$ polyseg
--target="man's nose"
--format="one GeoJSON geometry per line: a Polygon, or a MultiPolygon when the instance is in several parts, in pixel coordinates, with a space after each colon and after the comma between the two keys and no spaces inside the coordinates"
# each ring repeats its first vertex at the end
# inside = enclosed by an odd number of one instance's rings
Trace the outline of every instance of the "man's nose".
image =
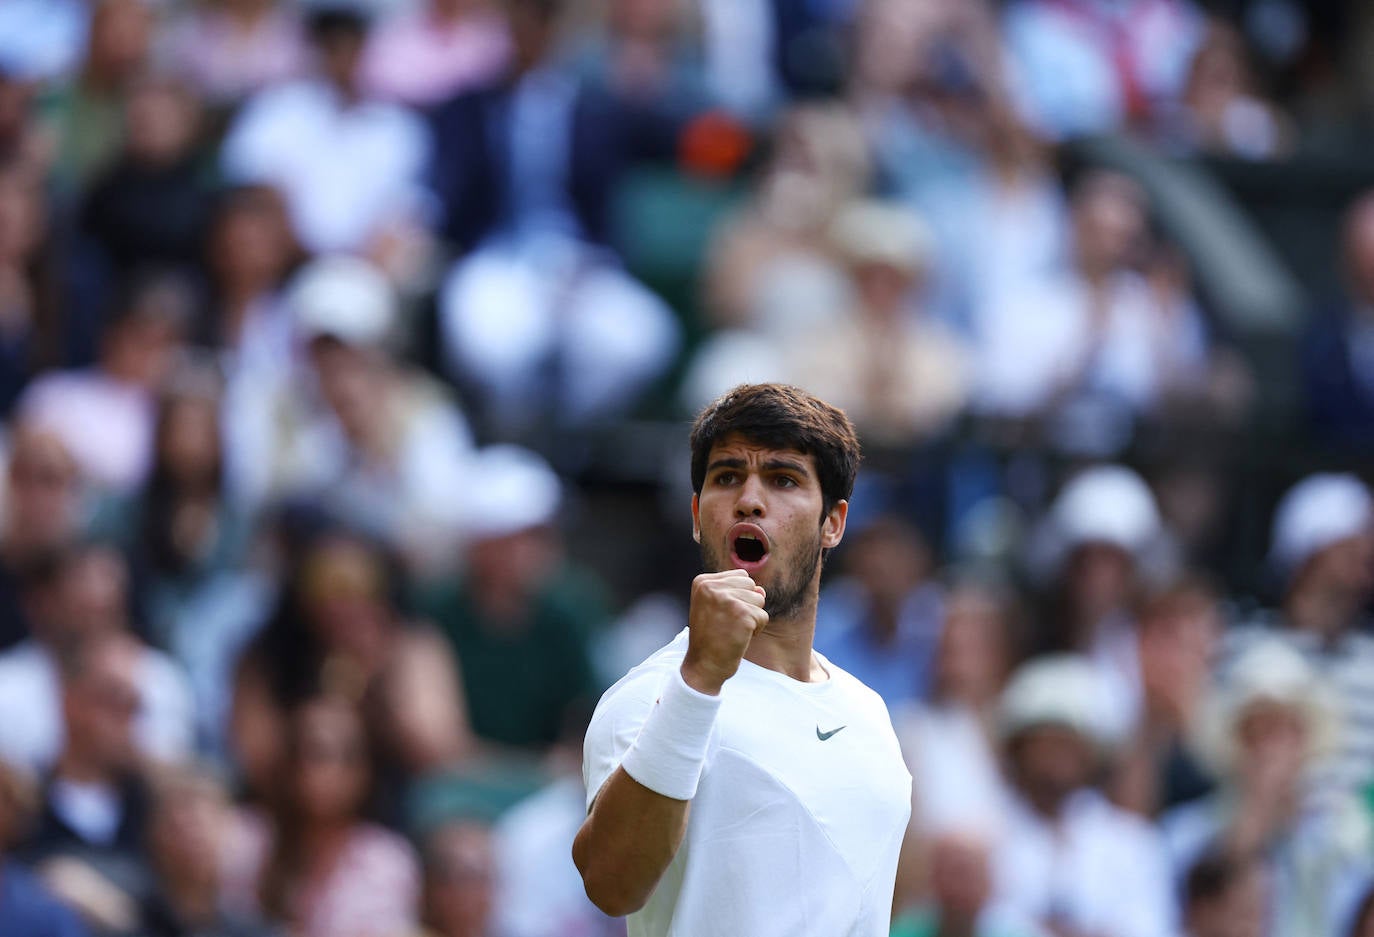
{"type": "Polygon", "coordinates": [[[754,476],[750,476],[742,485],[736,502],[735,511],[738,517],[763,516],[764,512],[763,486],[762,481],[754,476]]]}

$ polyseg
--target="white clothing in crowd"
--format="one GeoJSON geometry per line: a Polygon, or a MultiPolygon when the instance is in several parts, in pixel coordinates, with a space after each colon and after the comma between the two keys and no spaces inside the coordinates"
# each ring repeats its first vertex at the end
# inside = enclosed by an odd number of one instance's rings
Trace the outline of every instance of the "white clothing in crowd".
{"type": "MultiPolygon", "coordinates": [[[[40,774],[52,769],[65,744],[60,671],[52,650],[31,639],[0,655],[0,759],[40,774]]],[[[157,761],[177,761],[189,755],[193,749],[195,726],[195,705],[192,691],[184,673],[172,659],[157,650],[142,648],[138,684],[143,698],[134,725],[134,738],[143,754],[157,761]]]]}

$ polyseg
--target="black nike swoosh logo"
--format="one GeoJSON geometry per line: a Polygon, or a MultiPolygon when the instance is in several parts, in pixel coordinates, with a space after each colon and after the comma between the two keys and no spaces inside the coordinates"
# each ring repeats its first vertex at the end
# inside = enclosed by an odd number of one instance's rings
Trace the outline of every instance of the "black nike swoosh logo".
{"type": "Polygon", "coordinates": [[[818,739],[824,742],[843,729],[847,727],[847,725],[843,725],[830,731],[822,732],[818,725],[816,728],[816,734],[818,739]]]}

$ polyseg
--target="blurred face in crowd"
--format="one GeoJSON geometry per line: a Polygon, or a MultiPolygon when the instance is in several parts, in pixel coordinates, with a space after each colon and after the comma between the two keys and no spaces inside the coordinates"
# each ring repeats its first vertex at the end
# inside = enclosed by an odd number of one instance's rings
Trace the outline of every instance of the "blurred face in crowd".
{"type": "Polygon", "coordinates": [[[1259,778],[1269,779],[1278,776],[1293,784],[1297,783],[1308,754],[1310,742],[1309,728],[1303,711],[1291,704],[1274,700],[1262,700],[1250,704],[1237,718],[1234,727],[1237,755],[1236,772],[1242,783],[1259,778]]]}
{"type": "Polygon", "coordinates": [[[1363,196],[1350,211],[1346,219],[1344,235],[1344,252],[1347,278],[1355,299],[1366,307],[1366,314],[1374,313],[1374,192],[1363,196]]]}
{"type": "Polygon", "coordinates": [[[383,653],[382,643],[390,632],[392,616],[386,593],[386,573],[381,560],[366,544],[346,538],[329,538],[314,546],[302,569],[301,598],[308,625],[327,649],[365,660],[383,653]]]}
{"type": "Polygon", "coordinates": [[[522,71],[535,67],[545,60],[555,39],[559,4],[554,0],[507,0],[505,5],[514,52],[513,58],[518,68],[522,71]]]}
{"type": "Polygon", "coordinates": [[[148,835],[148,845],[155,863],[162,875],[180,880],[211,881],[218,879],[223,836],[228,823],[228,805],[223,792],[211,778],[187,774],[163,782],[159,788],[148,835]]]}
{"type": "Polygon", "coordinates": [[[1066,572],[1066,583],[1068,598],[1074,614],[1081,619],[1081,624],[1094,624],[1104,616],[1122,608],[1128,603],[1135,585],[1135,564],[1130,554],[1116,545],[1096,542],[1080,545],[1070,556],[1066,572]]]}
{"type": "Polygon", "coordinates": [[[1003,609],[994,597],[975,588],[963,587],[950,594],[945,601],[944,619],[935,664],[936,691],[942,699],[979,707],[995,701],[1011,667],[1011,655],[1007,643],[1007,625],[1003,609]]]}
{"type": "Polygon", "coordinates": [[[988,900],[991,890],[988,847],[977,838],[966,835],[951,834],[939,837],[932,845],[931,862],[931,885],[934,901],[944,919],[970,920],[976,917],[988,900]]]}
{"type": "Polygon", "coordinates": [[[126,106],[126,148],[133,159],[144,164],[159,166],[175,163],[189,153],[197,137],[200,116],[194,96],[169,78],[148,78],[136,84],[130,93],[126,106]]]}
{"type": "Polygon", "coordinates": [[[471,578],[478,590],[479,597],[491,597],[498,601],[525,600],[534,594],[557,566],[560,552],[557,534],[551,526],[537,526],[497,536],[484,537],[472,543],[469,549],[468,560],[471,578]]]}
{"type": "Polygon", "coordinates": [[[1147,705],[1177,724],[1185,724],[1210,682],[1211,663],[1222,629],[1222,621],[1214,598],[1200,592],[1192,595],[1182,595],[1143,612],[1138,623],[1140,672],[1147,705]]]}
{"type": "Polygon", "coordinates": [[[14,268],[26,265],[43,243],[48,233],[48,218],[41,181],[38,175],[30,169],[17,163],[0,166],[0,268],[14,268]]]}
{"type": "Polygon", "coordinates": [[[1023,795],[1035,810],[1046,817],[1055,816],[1070,795],[1089,784],[1093,776],[1097,760],[1090,741],[1070,727],[1057,725],[1043,725],[1026,729],[1010,742],[1008,753],[1012,778],[1023,795]]]}
{"type": "Polygon", "coordinates": [[[877,520],[863,530],[850,547],[846,561],[846,571],[860,582],[874,603],[894,611],[907,597],[910,592],[924,581],[930,573],[931,559],[930,550],[919,533],[908,524],[894,517],[885,517],[877,520]]]}
{"type": "Polygon", "coordinates": [[[218,473],[221,461],[221,445],[218,401],[214,397],[186,395],[172,398],[165,403],[157,441],[157,460],[178,486],[191,489],[203,487],[211,483],[218,473]]]}
{"type": "Polygon", "coordinates": [[[607,20],[611,32],[623,38],[649,42],[659,41],[671,37],[676,30],[680,14],[678,0],[610,0],[607,20]]]}
{"type": "Polygon", "coordinates": [[[920,275],[891,263],[869,263],[857,265],[853,272],[853,279],[864,311],[890,325],[900,324],[909,306],[909,300],[920,285],[920,275]]]}
{"type": "Polygon", "coordinates": [[[184,284],[168,281],[149,284],[131,299],[129,309],[107,329],[102,342],[101,363],[106,372],[120,380],[154,390],[164,383],[170,373],[183,346],[186,324],[194,313],[193,298],[184,284]]]}
{"type": "Polygon", "coordinates": [[[7,545],[24,553],[55,548],[70,539],[75,531],[79,505],[79,479],[76,463],[61,440],[56,435],[32,428],[21,427],[14,434],[6,479],[7,485],[4,501],[4,538],[7,545]]]}
{"type": "Polygon", "coordinates": [[[769,222],[785,230],[803,233],[817,231],[829,221],[839,206],[859,191],[867,177],[868,157],[859,126],[849,113],[838,108],[815,105],[798,107],[783,117],[776,138],[774,154],[767,173],[761,183],[760,205],[769,222]]]}
{"type": "Polygon", "coordinates": [[[152,11],[144,0],[102,0],[95,4],[89,37],[87,68],[98,80],[123,80],[146,60],[154,26],[152,11]]]}
{"type": "Polygon", "coordinates": [[[1122,175],[1102,172],[1094,174],[1080,183],[1073,198],[1073,222],[1077,254],[1084,272],[1090,276],[1101,275],[1135,265],[1140,258],[1147,239],[1145,194],[1134,181],[1122,175]]]}
{"type": "Polygon", "coordinates": [[[267,187],[253,187],[240,190],[229,197],[216,216],[211,232],[209,265],[221,291],[236,299],[256,294],[276,286],[285,276],[296,254],[296,248],[284,202],[279,192],[267,187]]]}
{"type": "Polygon", "coordinates": [[[1294,579],[1294,588],[1330,594],[1346,603],[1363,604],[1374,591],[1374,533],[1367,532],[1358,536],[1346,538],[1315,553],[1303,566],[1294,579]]]}
{"type": "Polygon", "coordinates": [[[84,762],[107,772],[117,772],[132,765],[135,757],[133,734],[134,720],[141,707],[139,680],[141,657],[140,648],[133,639],[120,635],[107,635],[90,638],[91,645],[81,651],[82,662],[77,672],[64,678],[64,710],[68,749],[79,753],[84,762]]]}
{"type": "Polygon", "coordinates": [[[124,560],[119,553],[110,548],[93,546],[78,551],[66,564],[59,579],[57,602],[59,625],[72,641],[114,634],[125,630],[128,625],[128,571],[124,560]]]}
{"type": "Polygon", "coordinates": [[[343,822],[355,818],[367,795],[369,780],[368,756],[362,721],[353,709],[339,702],[321,699],[305,704],[295,714],[292,725],[294,748],[290,766],[294,809],[301,812],[309,822],[320,824],[343,822]]]}
{"type": "Polygon", "coordinates": [[[492,836],[489,828],[474,822],[458,822],[444,826],[433,835],[429,843],[426,889],[427,919],[439,937],[482,937],[487,934],[495,901],[496,872],[492,836]]]}
{"type": "Polygon", "coordinates": [[[324,78],[338,89],[351,93],[354,88],[367,36],[367,27],[364,21],[349,14],[340,16],[330,15],[327,21],[315,27],[312,32],[312,41],[319,69],[324,78]]]}
{"type": "Polygon", "coordinates": [[[374,419],[385,399],[382,351],[351,346],[331,337],[320,337],[311,342],[311,357],[323,396],[349,438],[356,445],[373,440],[374,419]]]}

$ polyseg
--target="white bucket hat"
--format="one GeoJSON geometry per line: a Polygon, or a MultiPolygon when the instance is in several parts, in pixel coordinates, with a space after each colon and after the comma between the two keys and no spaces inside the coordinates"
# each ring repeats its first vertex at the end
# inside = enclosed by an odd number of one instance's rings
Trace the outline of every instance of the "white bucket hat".
{"type": "Polygon", "coordinates": [[[531,451],[516,445],[491,445],[479,451],[472,459],[464,520],[464,532],[473,540],[493,539],[548,524],[556,518],[562,499],[562,486],[559,477],[543,458],[531,451]]]}
{"type": "Polygon", "coordinates": [[[1337,543],[1369,531],[1374,524],[1374,502],[1367,487],[1354,474],[1320,473],[1305,478],[1290,489],[1281,500],[1275,513],[1271,542],[1270,560],[1275,569],[1286,578],[1290,577],[1317,553],[1337,543]]]}
{"type": "Polygon", "coordinates": [[[1333,750],[1339,735],[1339,706],[1334,696],[1315,670],[1299,652],[1277,638],[1266,638],[1247,649],[1235,660],[1205,703],[1192,731],[1193,749],[1217,777],[1227,777],[1233,773],[1238,752],[1236,733],[1240,720],[1255,704],[1268,703],[1291,709],[1301,715],[1307,728],[1309,758],[1333,750]]]}

